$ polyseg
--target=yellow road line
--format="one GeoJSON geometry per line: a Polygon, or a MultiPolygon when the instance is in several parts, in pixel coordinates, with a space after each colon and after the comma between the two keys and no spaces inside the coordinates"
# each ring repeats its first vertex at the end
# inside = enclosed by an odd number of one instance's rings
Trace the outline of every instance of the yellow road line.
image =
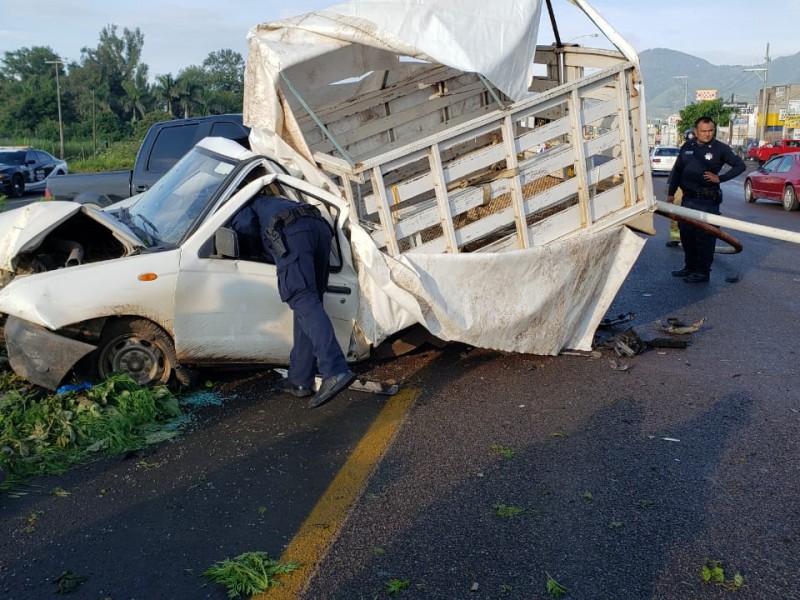
{"type": "Polygon", "coordinates": [[[370,475],[393,440],[418,394],[415,389],[403,389],[390,399],[321,497],[280,558],[280,562],[296,561],[302,565],[298,570],[279,577],[284,585],[272,587],[265,593],[253,596],[253,600],[295,600],[308,585],[324,555],[338,535],[353,504],[363,489],[370,475]]]}

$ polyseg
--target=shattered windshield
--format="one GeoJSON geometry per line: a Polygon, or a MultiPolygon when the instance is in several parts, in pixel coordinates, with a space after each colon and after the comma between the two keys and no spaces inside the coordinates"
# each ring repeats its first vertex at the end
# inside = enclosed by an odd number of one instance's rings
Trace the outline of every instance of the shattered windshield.
{"type": "Polygon", "coordinates": [[[168,172],[121,215],[123,220],[150,246],[179,244],[205,214],[206,209],[237,164],[235,160],[225,157],[202,148],[194,148],[177,163],[168,172]]]}

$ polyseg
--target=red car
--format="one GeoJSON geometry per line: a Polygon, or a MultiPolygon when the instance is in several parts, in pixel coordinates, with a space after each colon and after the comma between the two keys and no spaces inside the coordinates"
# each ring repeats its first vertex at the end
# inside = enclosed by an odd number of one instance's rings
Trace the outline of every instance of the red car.
{"type": "Polygon", "coordinates": [[[747,202],[752,203],[759,198],[782,201],[784,209],[788,211],[797,211],[800,207],[798,200],[798,190],[800,190],[800,153],[792,153],[774,156],[756,170],[749,174],[744,183],[744,197],[747,202]]]}

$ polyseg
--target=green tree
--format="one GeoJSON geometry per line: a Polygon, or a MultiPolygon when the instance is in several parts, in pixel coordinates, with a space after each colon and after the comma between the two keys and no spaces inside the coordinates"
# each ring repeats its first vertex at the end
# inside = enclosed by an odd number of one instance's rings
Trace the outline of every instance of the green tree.
{"type": "MultiPolygon", "coordinates": [[[[4,98],[0,106],[0,136],[9,137],[31,135],[42,122],[49,118],[58,121],[58,114],[56,83],[56,68],[62,81],[65,75],[63,64],[53,50],[48,47],[32,47],[4,53],[0,70],[0,97],[4,98]]],[[[70,95],[62,88],[62,105],[65,121],[69,116],[70,95]]]]}
{"type": "Polygon", "coordinates": [[[215,52],[211,52],[203,62],[203,66],[208,76],[211,87],[215,92],[225,91],[239,94],[243,94],[243,86],[245,62],[241,54],[229,49],[224,49],[215,52]]]}
{"type": "Polygon", "coordinates": [[[731,109],[724,107],[722,99],[704,101],[687,105],[680,113],[680,118],[677,129],[681,132],[694,128],[694,123],[700,118],[704,116],[709,116],[716,122],[718,126],[725,127],[729,125],[731,116],[731,109]]]}
{"type": "Polygon", "coordinates": [[[120,120],[130,122],[135,120],[135,112],[139,109],[137,102],[146,110],[144,100],[150,97],[147,82],[148,65],[141,63],[141,54],[144,41],[144,36],[138,28],[131,30],[124,28],[122,38],[117,33],[117,25],[110,24],[100,32],[100,40],[96,48],[82,47],[79,63],[70,66],[70,78],[74,86],[81,86],[89,89],[90,84],[104,84],[108,90],[106,101],[109,108],[120,120]],[[132,91],[135,95],[134,101],[128,97],[132,91]]]}
{"type": "Polygon", "coordinates": [[[171,74],[165,74],[156,76],[153,88],[153,93],[158,109],[165,110],[169,115],[174,115],[174,109],[176,104],[179,99],[177,83],[171,74]]]}
{"type": "Polygon", "coordinates": [[[203,94],[203,90],[208,84],[208,79],[205,71],[202,67],[190,66],[180,71],[176,81],[176,87],[178,98],[178,104],[180,111],[180,116],[186,118],[193,116],[206,114],[204,103],[206,99],[203,94]]]}

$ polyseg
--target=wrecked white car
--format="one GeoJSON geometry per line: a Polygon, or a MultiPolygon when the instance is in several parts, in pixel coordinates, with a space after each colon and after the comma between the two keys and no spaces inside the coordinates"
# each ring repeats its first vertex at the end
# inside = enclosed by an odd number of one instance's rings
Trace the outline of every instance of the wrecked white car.
{"type": "Polygon", "coordinates": [[[318,205],[338,230],[332,254],[332,272],[325,304],[341,344],[352,361],[364,356],[368,349],[351,340],[358,299],[349,246],[340,229],[348,210],[336,197],[287,175],[274,161],[253,154],[236,143],[220,138],[206,138],[175,166],[160,182],[126,206],[113,206],[104,211],[69,202],[39,202],[0,215],[2,271],[8,282],[0,292],[0,310],[8,315],[5,330],[9,360],[14,371],[35,384],[54,389],[75,366],[89,375],[104,377],[112,372],[127,372],[143,384],[187,381],[188,373],[181,365],[232,364],[287,364],[292,342],[292,314],[278,296],[275,266],[255,257],[239,257],[235,233],[226,227],[237,211],[260,191],[318,205]]]}
{"type": "Polygon", "coordinates": [[[543,0],[516,0],[494,6],[488,20],[482,0],[384,0],[379,3],[352,2],[251,29],[243,111],[252,151],[219,139],[205,139],[146,194],[104,212],[67,203],[34,204],[0,217],[0,270],[7,284],[0,292],[0,313],[8,315],[6,330],[9,359],[16,372],[41,385],[54,388],[74,367],[96,372],[128,371],[143,383],[188,379],[187,367],[226,364],[287,364],[292,336],[291,311],[279,301],[274,266],[237,254],[236,239],[227,226],[238,210],[262,189],[321,207],[336,229],[334,266],[324,303],[348,360],[359,360],[390,336],[418,323],[436,338],[504,351],[555,355],[564,349],[589,350],[597,327],[645,243],[637,232],[652,233],[653,188],[648,161],[643,85],[636,52],[583,0],[565,0],[565,8],[578,7],[615,49],[587,48],[560,42],[557,21],[543,0]],[[552,27],[557,43],[537,46],[540,20],[552,27]]]}

